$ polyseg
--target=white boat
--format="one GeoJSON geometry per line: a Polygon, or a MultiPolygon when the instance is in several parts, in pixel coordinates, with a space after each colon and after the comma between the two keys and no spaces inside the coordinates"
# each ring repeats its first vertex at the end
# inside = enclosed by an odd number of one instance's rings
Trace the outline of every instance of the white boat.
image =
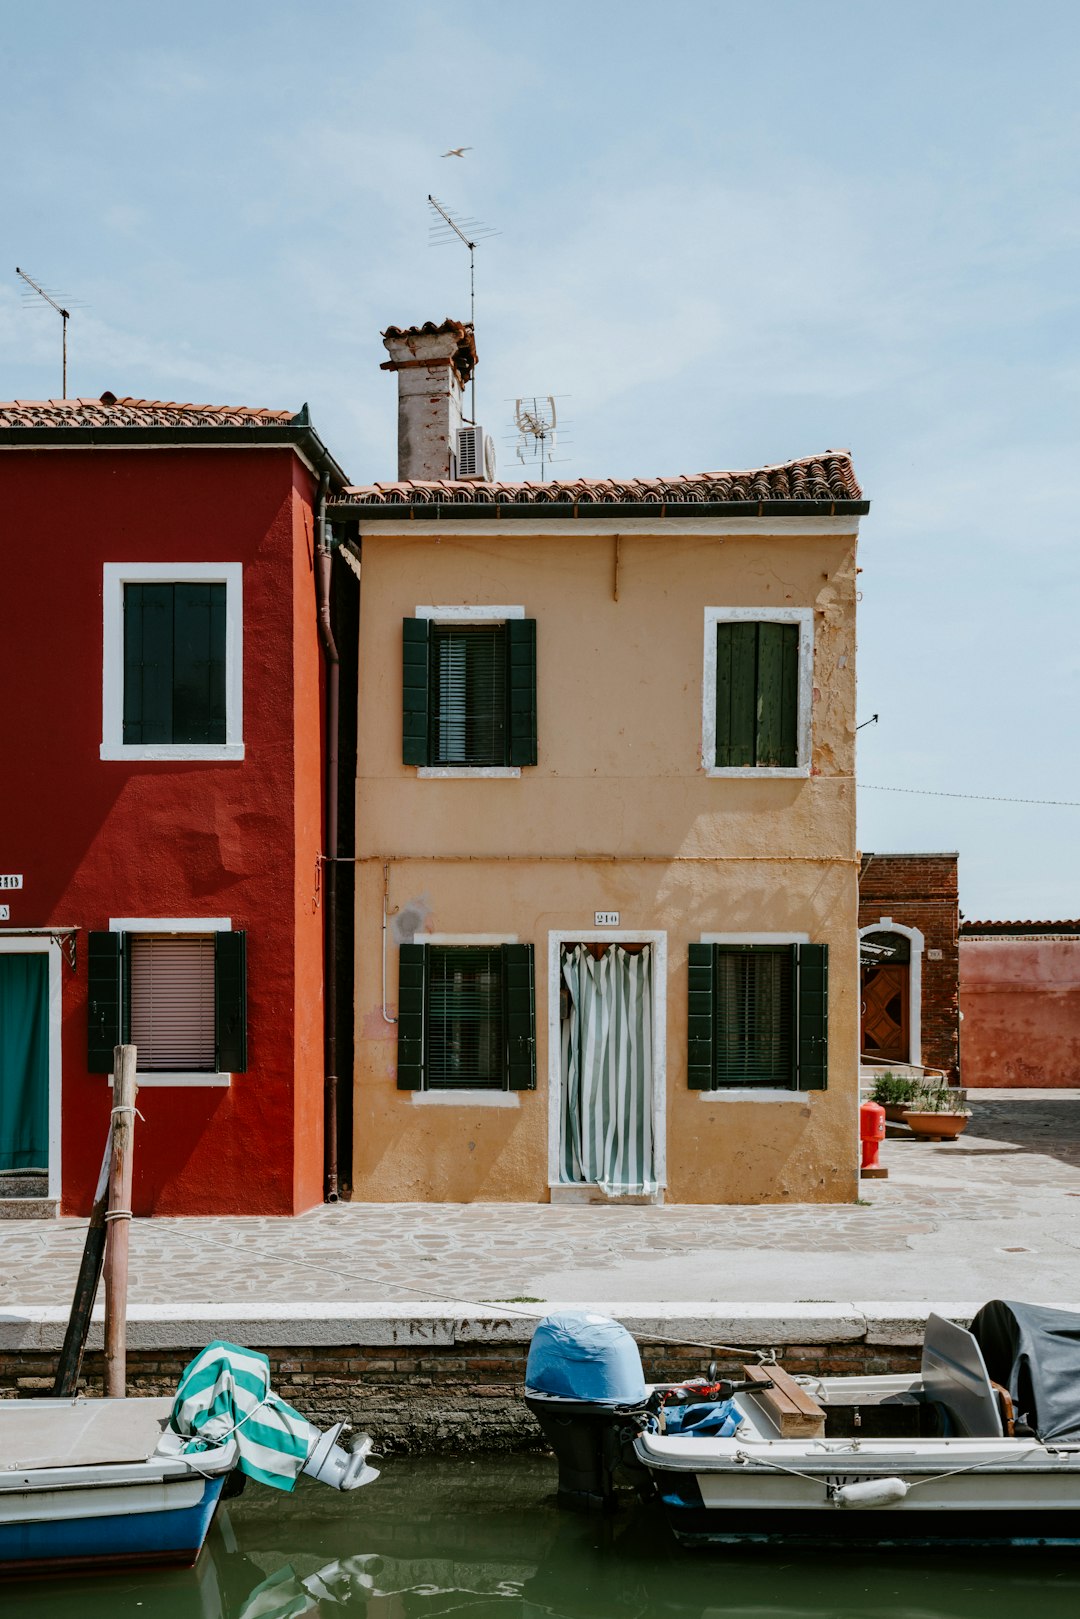
{"type": "MultiPolygon", "coordinates": [[[[937,1315],[929,1317],[918,1375],[792,1379],[778,1367],[750,1367],[736,1387],[705,1383],[647,1388],[622,1349],[620,1368],[589,1388],[588,1357],[566,1349],[572,1317],[547,1318],[562,1323],[537,1356],[526,1398],[559,1455],[561,1495],[610,1506],[620,1471],[660,1497],[675,1535],[682,1541],[721,1544],[786,1543],[816,1545],[839,1543],[1080,1546],[1080,1316],[1033,1306],[995,1302],[978,1313],[970,1331],[937,1315]]],[[[579,1317],[597,1335],[600,1317],[579,1317]]]]}
{"type": "MultiPolygon", "coordinates": [[[[379,1476],[368,1463],[372,1440],[361,1434],[347,1451],[339,1442],[345,1423],[321,1433],[270,1393],[231,1416],[182,1433],[175,1430],[177,1402],[170,1398],[0,1400],[0,1578],[144,1565],[191,1565],[197,1558],[221,1496],[241,1487],[240,1472],[266,1478],[267,1446],[254,1437],[256,1412],[264,1424],[271,1402],[288,1414],[300,1436],[299,1455],[284,1487],[289,1489],[300,1470],[340,1490],[353,1490],[379,1476]]],[[[253,1362],[266,1360],[227,1346],[212,1346],[253,1362]]]]}

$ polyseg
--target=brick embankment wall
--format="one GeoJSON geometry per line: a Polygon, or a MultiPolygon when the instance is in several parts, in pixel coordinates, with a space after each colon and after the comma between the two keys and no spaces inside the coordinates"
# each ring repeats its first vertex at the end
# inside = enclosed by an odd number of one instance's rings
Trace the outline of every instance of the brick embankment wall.
{"type": "MultiPolygon", "coordinates": [[[[370,1432],[381,1450],[417,1453],[539,1449],[544,1442],[522,1399],[527,1349],[525,1345],[472,1343],[443,1346],[335,1346],[266,1348],[275,1391],[321,1427],[346,1417],[356,1429],[370,1432]]],[[[918,1372],[919,1350],[913,1347],[840,1342],[784,1346],[780,1359],[786,1371],[820,1376],[918,1372]]],[[[57,1358],[54,1351],[0,1351],[0,1398],[32,1398],[50,1394],[57,1358]]],[[[134,1350],[128,1356],[128,1392],[132,1395],[171,1395],[193,1351],[187,1350],[134,1350]]],[[[697,1348],[644,1344],[641,1353],[647,1382],[674,1381],[705,1372],[708,1353],[697,1348]]],[[[92,1351],[86,1355],[82,1387],[90,1397],[101,1393],[102,1355],[92,1351]]],[[[730,1356],[716,1360],[723,1375],[739,1375],[740,1360],[730,1356]]]]}

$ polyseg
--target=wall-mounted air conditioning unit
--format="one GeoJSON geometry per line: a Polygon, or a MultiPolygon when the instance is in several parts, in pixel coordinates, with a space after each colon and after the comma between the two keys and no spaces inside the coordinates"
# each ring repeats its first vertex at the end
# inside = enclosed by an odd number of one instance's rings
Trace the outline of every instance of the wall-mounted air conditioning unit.
{"type": "Polygon", "coordinates": [[[457,477],[464,480],[494,481],[496,474],[495,448],[492,438],[478,425],[471,425],[457,429],[457,477]]]}

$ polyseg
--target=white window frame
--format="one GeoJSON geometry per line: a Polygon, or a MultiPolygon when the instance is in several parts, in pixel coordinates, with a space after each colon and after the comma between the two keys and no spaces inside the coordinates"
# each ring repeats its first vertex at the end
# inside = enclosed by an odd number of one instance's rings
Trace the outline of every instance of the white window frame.
{"type": "MultiPolygon", "coordinates": [[[[818,1092],[802,1091],[789,1087],[746,1087],[722,1087],[698,1092],[699,1100],[706,1102],[796,1103],[806,1106],[818,1092]]],[[[803,932],[777,932],[737,933],[709,932],[700,935],[700,943],[741,946],[758,945],[794,945],[811,943],[810,934],[803,932]]]]}
{"type": "Polygon", "coordinates": [[[103,564],[103,658],[101,759],[162,762],[243,760],[244,756],[243,727],[243,637],[242,564],[218,562],[179,563],[137,562],[103,564]],[[125,744],[123,740],[124,672],[124,587],[130,583],[224,583],[226,587],[226,644],[225,648],[226,738],[224,743],[125,744]]]}
{"type": "MultiPolygon", "coordinates": [[[[523,606],[473,605],[418,605],[413,614],[418,619],[426,619],[436,623],[504,624],[508,619],[523,619],[526,613],[523,606]]],[[[441,767],[417,766],[416,773],[417,779],[520,779],[521,767],[505,766],[463,766],[441,767]]]]}
{"type": "Polygon", "coordinates": [[[62,1052],[62,985],[63,961],[62,940],[56,936],[22,934],[5,931],[0,935],[0,954],[34,954],[48,952],[48,1183],[47,1196],[49,1200],[59,1200],[61,1196],[62,1052]]]}
{"type": "MultiPolygon", "coordinates": [[[[233,928],[231,918],[155,918],[110,918],[108,931],[117,933],[144,934],[190,934],[211,935],[218,932],[231,932],[233,928]]],[[[192,1071],[137,1073],[137,1084],[140,1089],[150,1087],[199,1088],[221,1088],[231,1086],[232,1073],[200,1071],[192,1071]]],[[[107,1083],[112,1087],[114,1074],[105,1075],[107,1083]]]]}
{"type": "Polygon", "coordinates": [[[548,1154],[549,1194],[553,1203],[587,1201],[597,1194],[594,1183],[570,1183],[560,1180],[561,1138],[563,1082],[561,1056],[560,993],[562,981],[560,953],[564,943],[629,943],[653,945],[652,980],[652,1123],[656,1192],[651,1198],[634,1200],[662,1203],[667,1184],[666,1159],[667,1067],[667,985],[668,935],[666,930],[634,929],[550,929],[548,933],[548,1063],[549,1125],[548,1154]]]}
{"type": "MultiPolygon", "coordinates": [[[[884,917],[859,929],[859,939],[880,932],[893,932],[907,938],[910,944],[909,977],[909,1046],[908,1063],[913,1066],[922,1067],[921,1022],[922,978],[922,965],[925,943],[925,937],[921,930],[895,922],[891,917],[884,917]]],[[[861,1063],[863,1058],[861,1030],[861,998],[860,994],[859,1050],[861,1063]]]]}
{"type": "Polygon", "coordinates": [[[702,701],[702,764],[706,776],[739,779],[792,779],[809,777],[811,768],[814,635],[814,613],[811,607],[762,607],[749,608],[709,607],[704,608],[704,647],[702,701]],[[728,622],[759,622],[799,625],[797,759],[796,766],[716,766],[716,645],[718,624],[728,622]]]}
{"type": "MultiPolygon", "coordinates": [[[[520,1108],[520,1092],[477,1087],[475,1088],[425,1089],[408,1093],[412,1105],[453,1106],[475,1108],[520,1108]]],[[[483,947],[519,943],[518,934],[498,933],[433,933],[412,941],[425,946],[452,946],[483,947]]]]}

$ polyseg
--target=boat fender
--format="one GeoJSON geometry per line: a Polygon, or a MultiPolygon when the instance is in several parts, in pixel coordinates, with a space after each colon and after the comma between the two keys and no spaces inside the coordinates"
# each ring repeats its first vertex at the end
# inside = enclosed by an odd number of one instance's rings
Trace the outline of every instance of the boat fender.
{"type": "Polygon", "coordinates": [[[842,1507],[857,1508],[871,1508],[891,1505],[904,1499],[910,1487],[906,1481],[898,1477],[893,1476],[866,1480],[834,1487],[831,1494],[832,1503],[842,1507]]]}

